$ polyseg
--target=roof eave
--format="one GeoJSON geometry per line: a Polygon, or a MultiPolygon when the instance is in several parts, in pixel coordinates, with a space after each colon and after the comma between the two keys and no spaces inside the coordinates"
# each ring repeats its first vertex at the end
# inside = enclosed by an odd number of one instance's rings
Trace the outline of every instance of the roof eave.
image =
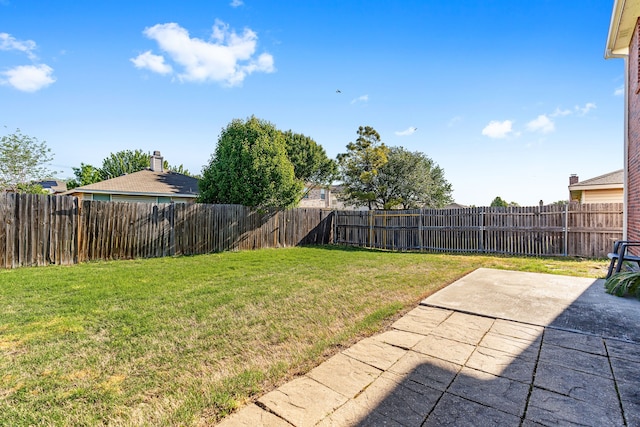
{"type": "Polygon", "coordinates": [[[192,198],[196,198],[199,196],[197,194],[183,193],[172,193],[150,192],[130,192],[124,191],[102,190],[83,189],[81,190],[73,189],[68,191],[68,193],[98,194],[122,195],[127,196],[139,196],[162,197],[177,197],[192,198]]]}
{"type": "Polygon", "coordinates": [[[613,9],[609,29],[604,58],[608,59],[624,57],[628,55],[628,51],[629,41],[625,43],[619,37],[620,24],[622,20],[622,17],[626,0],[614,0],[613,9]],[[624,48],[620,47],[620,43],[624,43],[624,48]]]}
{"type": "Polygon", "coordinates": [[[614,2],[605,50],[605,59],[618,58],[626,58],[629,54],[629,48],[640,14],[640,2],[633,0],[614,0],[614,2]]]}
{"type": "Polygon", "coordinates": [[[623,184],[604,184],[582,185],[576,184],[578,185],[573,185],[569,186],[569,190],[572,191],[595,190],[605,190],[622,189],[624,188],[623,184]]]}

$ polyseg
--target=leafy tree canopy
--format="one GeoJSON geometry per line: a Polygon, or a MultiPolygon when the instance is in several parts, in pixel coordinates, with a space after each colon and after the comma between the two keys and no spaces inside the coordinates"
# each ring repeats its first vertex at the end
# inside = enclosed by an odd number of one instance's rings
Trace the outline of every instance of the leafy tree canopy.
{"type": "Polygon", "coordinates": [[[400,147],[391,147],[389,153],[387,163],[382,166],[376,179],[377,187],[375,191],[376,195],[376,205],[385,209],[391,209],[399,207],[403,209],[412,209],[424,207],[435,208],[441,208],[453,201],[451,184],[444,177],[444,170],[422,152],[412,152],[400,147]]]}
{"type": "Polygon", "coordinates": [[[303,184],[296,179],[292,162],[288,159],[285,136],[272,124],[253,116],[245,120],[235,119],[221,132],[216,149],[209,163],[204,169],[200,185],[200,201],[207,203],[225,203],[264,208],[280,208],[291,207],[299,201],[303,184]]]}
{"type": "Polygon", "coordinates": [[[348,152],[337,155],[344,187],[342,198],[348,203],[358,206],[366,206],[370,209],[391,209],[395,208],[410,209],[422,207],[442,207],[453,201],[451,184],[444,179],[444,171],[427,156],[419,152],[411,152],[401,147],[387,147],[380,139],[380,135],[372,128],[368,126],[358,128],[358,140],[347,145],[348,152]]]}
{"type": "Polygon", "coordinates": [[[376,130],[369,126],[360,126],[357,132],[358,136],[355,142],[347,143],[347,153],[338,154],[338,162],[344,188],[341,198],[346,202],[358,206],[366,206],[370,209],[376,206],[376,200],[377,178],[380,168],[388,162],[389,149],[381,140],[380,136],[376,130]]]}
{"type": "Polygon", "coordinates": [[[102,179],[103,180],[114,178],[124,175],[140,171],[150,167],[150,154],[140,150],[125,150],[114,153],[111,153],[108,157],[104,159],[100,170],[102,179]]]}
{"type": "Polygon", "coordinates": [[[317,144],[313,139],[304,135],[295,133],[290,130],[282,133],[285,139],[287,155],[293,165],[295,178],[301,181],[304,185],[321,186],[329,185],[336,177],[337,173],[337,163],[332,159],[328,158],[324,149],[321,145],[317,144]]]}
{"type": "Polygon", "coordinates": [[[48,169],[48,164],[53,158],[51,151],[47,146],[45,141],[40,142],[37,138],[22,134],[19,128],[14,133],[0,137],[0,191],[26,192],[37,193],[42,192],[42,188],[32,183],[41,180],[56,173],[48,169]]]}
{"type": "Polygon", "coordinates": [[[67,188],[70,189],[95,183],[103,180],[102,177],[101,170],[96,168],[92,165],[81,163],[80,168],[73,167],[75,178],[68,181],[67,184],[67,188]]]}
{"type": "Polygon", "coordinates": [[[490,205],[490,207],[508,207],[508,203],[501,198],[501,197],[498,196],[494,198],[490,205]]]}
{"type": "Polygon", "coordinates": [[[519,205],[518,203],[514,202],[509,202],[509,203],[502,199],[502,198],[498,196],[491,202],[490,207],[518,207],[519,205]]]}

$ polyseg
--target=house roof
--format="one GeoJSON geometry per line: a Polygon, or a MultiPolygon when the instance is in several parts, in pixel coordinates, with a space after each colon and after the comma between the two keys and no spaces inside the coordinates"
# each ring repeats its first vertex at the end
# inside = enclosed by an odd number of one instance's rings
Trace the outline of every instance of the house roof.
{"type": "Polygon", "coordinates": [[[443,209],[461,209],[468,208],[468,206],[453,202],[445,206],[443,209]]]}
{"type": "Polygon", "coordinates": [[[624,180],[624,173],[622,169],[605,174],[570,185],[569,186],[570,191],[595,189],[608,189],[623,188],[624,180]]]}
{"type": "Polygon", "coordinates": [[[53,193],[62,193],[68,190],[65,182],[52,178],[37,182],[37,184],[41,186],[44,190],[49,190],[53,193]]]}
{"type": "Polygon", "coordinates": [[[76,188],[68,191],[67,194],[80,193],[91,193],[156,196],[164,196],[197,197],[199,193],[198,184],[198,179],[174,172],[168,172],[152,171],[147,169],[96,183],[76,188]]]}
{"type": "Polygon", "coordinates": [[[636,22],[640,14],[640,2],[633,0],[615,0],[614,2],[610,25],[606,45],[605,58],[610,58],[623,57],[628,55],[628,50],[636,22]]]}

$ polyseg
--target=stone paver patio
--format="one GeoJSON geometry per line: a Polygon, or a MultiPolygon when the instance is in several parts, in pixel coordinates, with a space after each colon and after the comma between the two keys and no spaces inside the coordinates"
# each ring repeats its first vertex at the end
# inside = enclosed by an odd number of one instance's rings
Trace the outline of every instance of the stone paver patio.
{"type": "MultiPolygon", "coordinates": [[[[597,426],[640,426],[640,343],[616,337],[554,327],[549,312],[563,313],[556,307],[545,307],[542,325],[454,310],[440,300],[442,307],[428,306],[430,298],[395,322],[390,330],[362,341],[343,351],[308,373],[268,393],[223,421],[219,426],[475,426],[479,425],[522,426],[590,425],[597,426]]],[[[541,298],[529,307],[545,306],[541,298]]],[[[523,313],[527,321],[535,317],[532,313],[523,313]]],[[[640,320],[640,302],[634,306],[640,320]]],[[[516,277],[507,272],[510,281],[516,277]]],[[[483,311],[492,310],[483,305],[483,311]]]]}

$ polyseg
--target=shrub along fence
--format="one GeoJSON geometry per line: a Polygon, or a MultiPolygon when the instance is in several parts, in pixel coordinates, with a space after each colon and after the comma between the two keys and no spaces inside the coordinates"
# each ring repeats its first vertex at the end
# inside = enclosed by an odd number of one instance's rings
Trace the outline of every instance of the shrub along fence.
{"type": "Polygon", "coordinates": [[[428,209],[397,211],[337,211],[334,226],[334,243],[393,250],[405,250],[494,253],[536,256],[576,256],[602,258],[611,250],[613,241],[622,239],[623,203],[598,204],[573,204],[531,207],[444,209],[428,209]]]}
{"type": "Polygon", "coordinates": [[[0,268],[54,264],[70,264],[93,260],[123,259],[200,254],[222,251],[333,243],[394,250],[500,253],[522,255],[605,257],[614,240],[622,238],[622,204],[612,204],[552,206],[520,208],[477,208],[442,210],[380,211],[334,211],[301,208],[283,211],[261,211],[237,205],[121,203],[116,202],[82,201],[70,196],[54,196],[3,194],[0,198],[0,268]]]}

